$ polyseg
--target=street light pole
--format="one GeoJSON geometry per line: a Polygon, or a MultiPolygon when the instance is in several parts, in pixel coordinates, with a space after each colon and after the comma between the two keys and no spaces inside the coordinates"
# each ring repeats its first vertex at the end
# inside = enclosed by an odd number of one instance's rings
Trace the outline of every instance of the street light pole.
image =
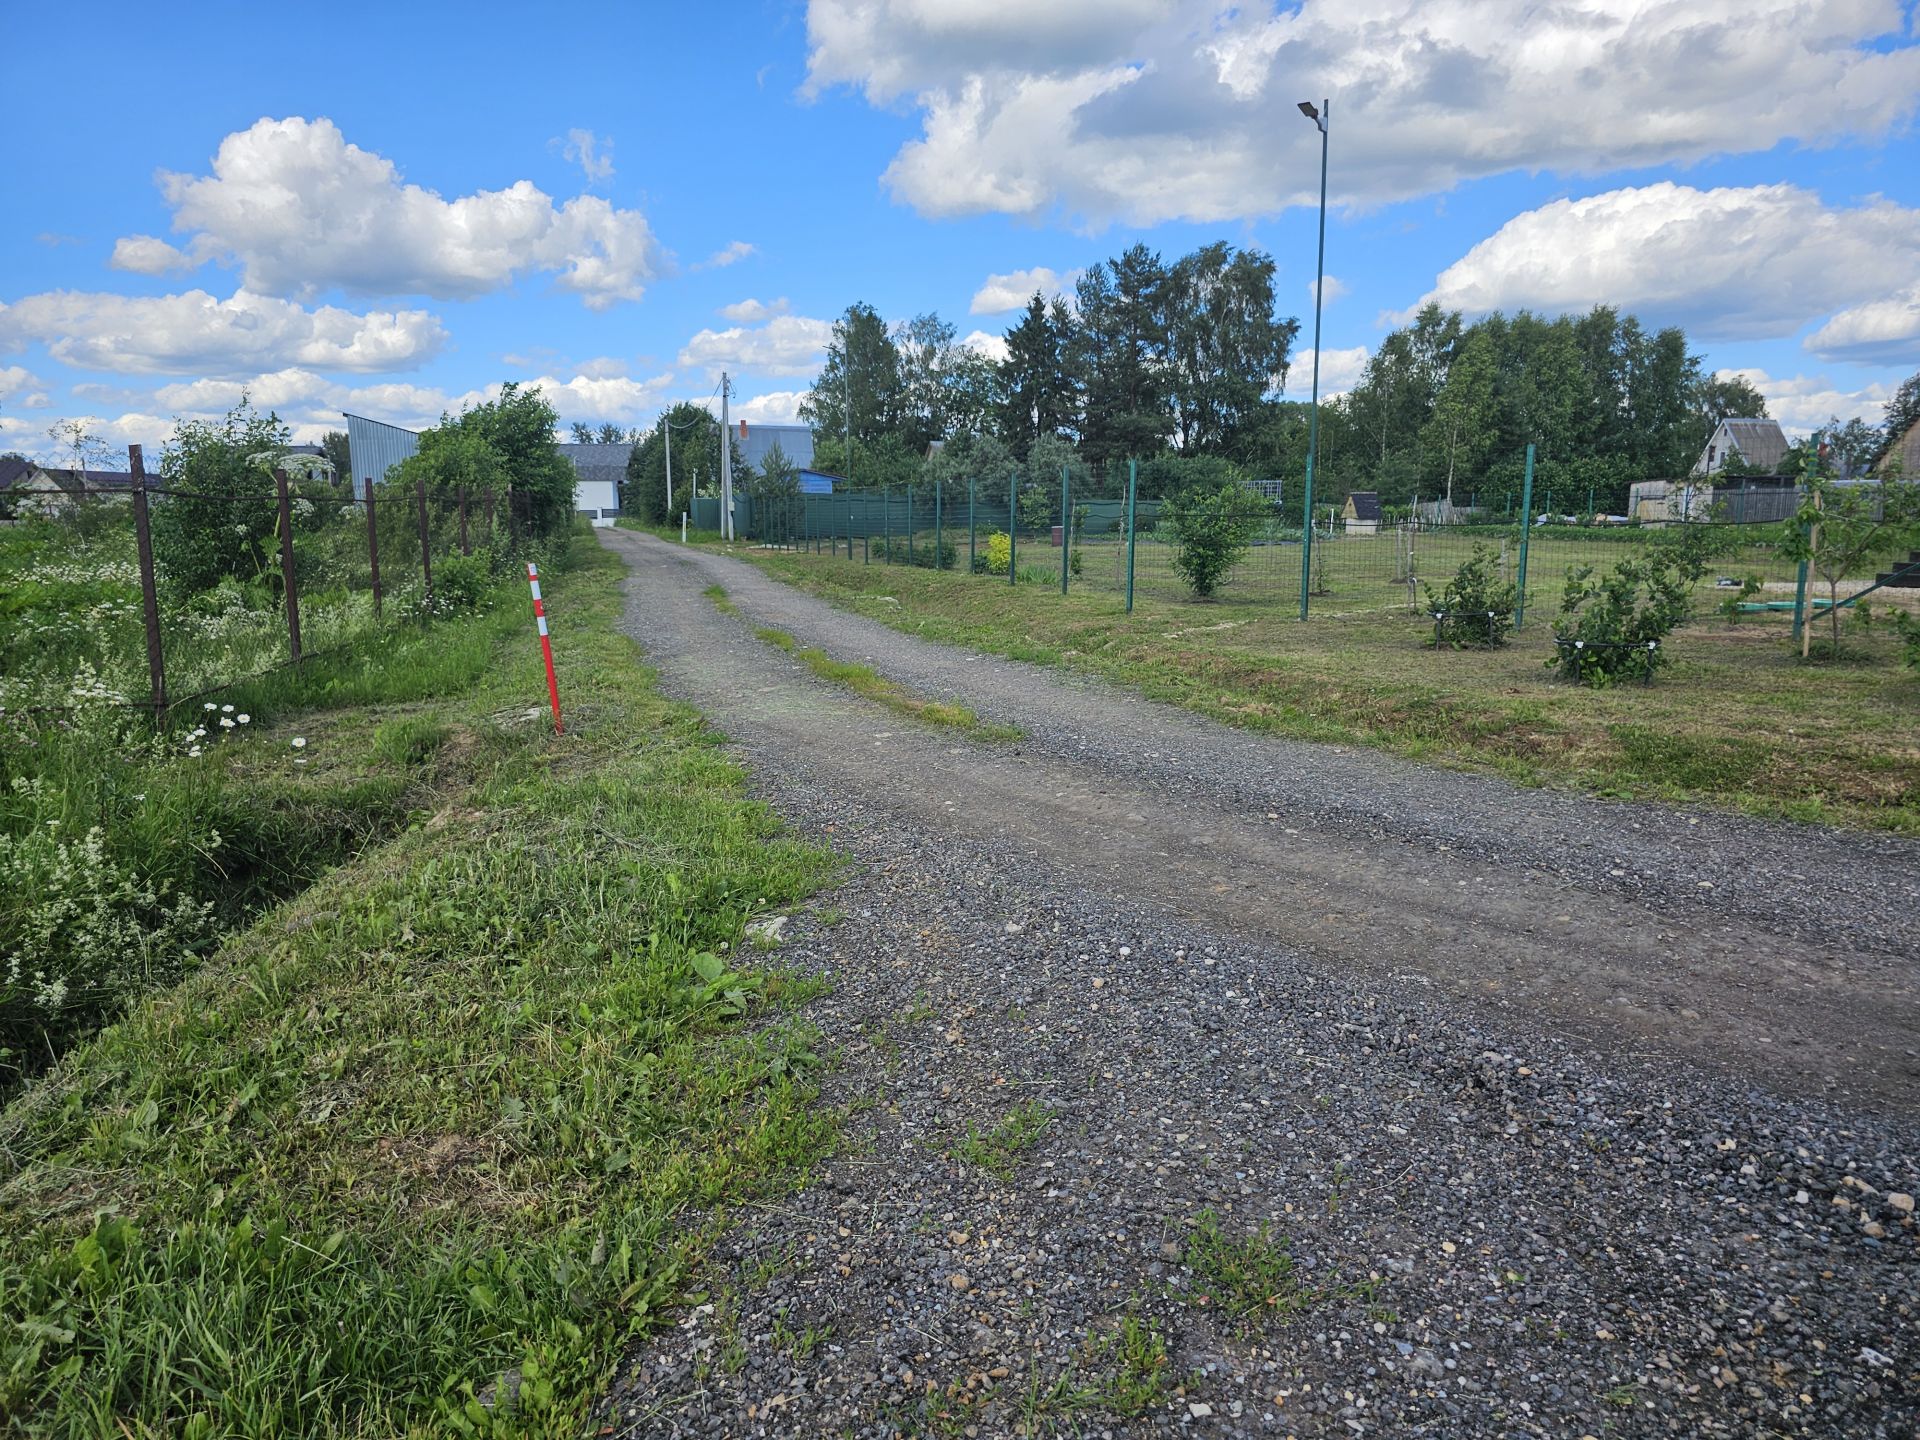
{"type": "Polygon", "coordinates": [[[1318,389],[1321,343],[1321,316],[1324,282],[1325,229],[1326,210],[1329,100],[1324,99],[1317,111],[1311,102],[1299,102],[1299,108],[1316,126],[1322,137],[1322,157],[1318,254],[1315,289],[1314,357],[1309,445],[1303,501],[1303,548],[1300,617],[1304,622],[1308,617],[1311,576],[1313,484],[1317,457],[1318,389]]]}

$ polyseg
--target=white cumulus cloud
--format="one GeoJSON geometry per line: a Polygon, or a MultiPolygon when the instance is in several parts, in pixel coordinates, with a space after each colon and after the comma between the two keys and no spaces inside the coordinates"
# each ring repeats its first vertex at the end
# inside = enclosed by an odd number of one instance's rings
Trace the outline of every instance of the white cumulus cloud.
{"type": "Polygon", "coordinates": [[[564,158],[580,165],[587,180],[592,183],[611,178],[615,170],[611,156],[613,145],[611,138],[602,140],[591,130],[574,128],[569,130],[563,149],[564,158]]]}
{"type": "Polygon", "coordinates": [[[1855,305],[1836,314],[1806,340],[1806,347],[1826,358],[1841,358],[1870,363],[1884,363],[1905,366],[1920,365],[1920,282],[1889,296],[1855,305]]]}
{"type": "Polygon", "coordinates": [[[735,399],[729,403],[729,420],[766,424],[785,424],[798,423],[798,408],[809,392],[802,390],[768,392],[745,400],[735,399]]]}
{"type": "Polygon", "coordinates": [[[790,304],[786,298],[782,297],[771,301],[762,301],[751,297],[723,307],[718,312],[722,317],[738,324],[755,324],[789,312],[790,304]]]}
{"type": "Polygon", "coordinates": [[[0,366],[0,403],[13,404],[25,408],[40,408],[48,404],[48,396],[42,388],[43,381],[23,366],[0,366]]]}
{"type": "Polygon", "coordinates": [[[962,347],[972,350],[997,363],[1005,363],[1009,354],[1009,347],[1003,336],[976,329],[968,334],[959,342],[962,347]]]}
{"type": "Polygon", "coordinates": [[[1315,298],[1316,288],[1324,290],[1324,304],[1331,305],[1350,292],[1350,287],[1335,276],[1329,275],[1324,278],[1324,286],[1316,287],[1316,283],[1312,281],[1305,283],[1309,299],[1315,298]]]}
{"type": "Polygon", "coordinates": [[[1805,435],[1835,417],[1843,421],[1858,417],[1878,425],[1893,387],[1876,381],[1850,390],[1834,383],[1826,374],[1776,377],[1761,369],[1748,368],[1717,371],[1718,376],[1744,378],[1767,400],[1769,415],[1795,436],[1805,435]]]}
{"type": "MultiPolygon", "coordinates": [[[[1705,190],[1662,182],[1547,205],[1518,215],[1441,273],[1426,299],[1473,314],[1522,307],[1558,312],[1608,303],[1663,323],[1681,323],[1705,338],[1736,339],[1786,335],[1842,307],[1867,306],[1920,281],[1920,212],[1882,199],[1847,209],[1829,208],[1810,190],[1786,184],[1705,190]]],[[[1840,351],[1857,342],[1872,316],[1855,316],[1821,348],[1840,351]]]]}
{"type": "Polygon", "coordinates": [[[1228,6],[1216,0],[1074,0],[1034,5],[1007,0],[811,0],[807,94],[846,84],[877,105],[912,105],[923,131],[896,154],[883,179],[897,197],[928,215],[1000,212],[1040,218],[1059,211],[1097,223],[1219,222],[1317,202],[1320,138],[1294,104],[1330,96],[1334,200],[1367,205],[1443,191],[1464,179],[1522,169],[1591,173],[1889,133],[1913,116],[1920,93],[1920,47],[1898,0],[1691,0],[1687,4],[1621,0],[1307,0],[1228,6]]]}
{"type": "Polygon", "coordinates": [[[756,253],[756,247],[751,243],[739,240],[734,240],[712,254],[697,268],[726,268],[756,253]]]}
{"type": "Polygon", "coordinates": [[[778,315],[758,327],[735,326],[722,330],[704,329],[692,336],[680,353],[678,363],[687,367],[700,367],[717,376],[722,370],[746,371],[783,376],[811,376],[819,368],[832,333],[832,324],[824,320],[792,315],[778,315]]]}
{"type": "MultiPolygon", "coordinates": [[[[1323,401],[1345,394],[1360,382],[1372,352],[1365,345],[1339,349],[1323,349],[1320,354],[1319,393],[1323,401]]],[[[1293,353],[1288,380],[1288,395],[1293,399],[1306,400],[1311,398],[1313,375],[1313,352],[1309,346],[1293,353]]]]}
{"type": "Polygon", "coordinates": [[[159,180],[177,231],[192,236],[184,250],[147,236],[129,237],[116,247],[115,264],[148,273],[214,257],[238,263],[249,291],[303,298],[333,287],[364,295],[424,294],[442,298],[467,298],[503,288],[524,274],[541,273],[597,311],[638,299],[663,262],[663,253],[645,217],[595,196],[580,195],[558,205],[528,180],[447,200],[431,190],[403,181],[393,161],[349,143],[332,121],[267,118],[222,140],[207,176],[164,172],[159,180]]]}
{"type": "Polygon", "coordinates": [[[47,292],[0,305],[0,351],[38,341],[59,361],[80,368],[138,373],[211,373],[230,375],[295,365],[358,372],[413,368],[434,356],[447,338],[439,319],[424,310],[354,312],[331,306],[309,309],[286,300],[242,291],[224,300],[198,289],[175,295],[144,297],[70,291],[47,292]]]}
{"type": "Polygon", "coordinates": [[[1043,265],[1004,273],[989,274],[970,300],[969,313],[975,315],[1004,313],[1024,308],[1037,291],[1049,299],[1072,287],[1080,271],[1059,272],[1043,265]]]}

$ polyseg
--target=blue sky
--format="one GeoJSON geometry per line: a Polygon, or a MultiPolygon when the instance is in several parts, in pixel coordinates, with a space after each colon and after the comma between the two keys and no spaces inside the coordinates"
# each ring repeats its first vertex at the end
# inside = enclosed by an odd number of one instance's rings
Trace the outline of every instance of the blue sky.
{"type": "Polygon", "coordinates": [[[1276,257],[1282,303],[1310,322],[1318,139],[1294,101],[1333,98],[1325,378],[1337,392],[1397,315],[1430,295],[1458,308],[1582,309],[1602,298],[1658,323],[1683,322],[1711,367],[1747,371],[1791,426],[1865,413],[1920,364],[1920,38],[1913,0],[1694,0],[1684,6],[1593,0],[1549,10],[1510,0],[1366,0],[1269,8],[1129,0],[887,0],[682,7],[578,6],[553,21],[523,7],[30,6],[5,0],[4,27],[15,55],[82,57],[68,104],[54,63],[36,102],[11,107],[0,189],[0,446],[49,454],[48,426],[78,416],[112,444],[163,442],[176,416],[220,413],[244,387],[313,439],[346,409],[416,425],[506,379],[543,380],[565,418],[644,423],[672,399],[705,399],[726,367],[749,417],[787,418],[817,367],[826,325],[854,299],[897,319],[933,309],[989,348],[1015,317],[993,305],[1143,240],[1170,257],[1219,236],[1276,257]]]}

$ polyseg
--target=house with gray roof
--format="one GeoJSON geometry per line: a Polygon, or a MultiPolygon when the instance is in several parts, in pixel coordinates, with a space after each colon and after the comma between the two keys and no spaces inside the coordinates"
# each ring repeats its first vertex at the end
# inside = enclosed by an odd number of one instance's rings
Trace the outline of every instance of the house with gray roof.
{"type": "Polygon", "coordinates": [[[1776,474],[1789,448],[1789,443],[1779,423],[1771,419],[1727,418],[1719,423],[1690,473],[1694,477],[1708,477],[1719,473],[1737,459],[1752,473],[1776,474]]]}
{"type": "Polygon", "coordinates": [[[620,513],[620,492],[633,446],[629,443],[559,443],[555,449],[573,465],[576,475],[575,507],[579,514],[589,519],[597,526],[611,526],[620,513]]]}

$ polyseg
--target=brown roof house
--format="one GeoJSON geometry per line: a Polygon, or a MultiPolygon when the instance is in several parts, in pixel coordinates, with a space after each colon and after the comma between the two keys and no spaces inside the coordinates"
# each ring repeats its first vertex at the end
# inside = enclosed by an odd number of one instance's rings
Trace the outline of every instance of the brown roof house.
{"type": "Polygon", "coordinates": [[[1751,473],[1776,474],[1789,448],[1789,443],[1778,422],[1770,419],[1728,418],[1719,423],[1690,473],[1694,477],[1708,477],[1719,473],[1737,458],[1751,473]]]}
{"type": "Polygon", "coordinates": [[[1897,476],[1908,481],[1920,481],[1920,421],[1916,421],[1900,436],[1893,440],[1875,463],[1874,474],[1884,478],[1897,476]]]}

